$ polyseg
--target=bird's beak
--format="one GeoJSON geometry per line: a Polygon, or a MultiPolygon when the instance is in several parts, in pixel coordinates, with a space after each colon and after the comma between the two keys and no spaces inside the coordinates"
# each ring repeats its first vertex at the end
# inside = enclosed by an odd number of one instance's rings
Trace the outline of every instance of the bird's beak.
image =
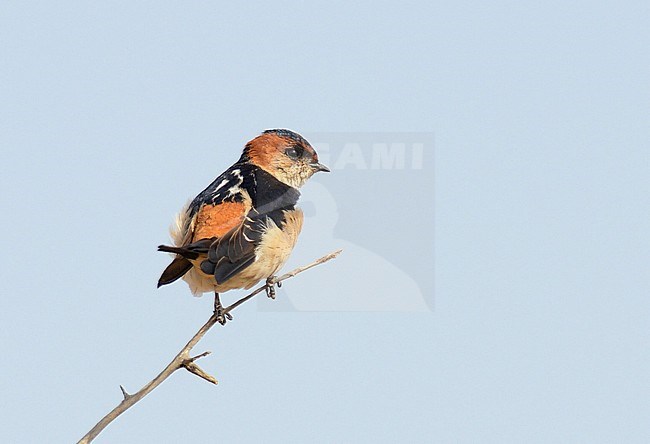
{"type": "Polygon", "coordinates": [[[310,164],[310,166],[314,171],[315,172],[330,172],[330,169],[326,166],[322,164],[317,162],[318,163],[314,163],[310,164]]]}

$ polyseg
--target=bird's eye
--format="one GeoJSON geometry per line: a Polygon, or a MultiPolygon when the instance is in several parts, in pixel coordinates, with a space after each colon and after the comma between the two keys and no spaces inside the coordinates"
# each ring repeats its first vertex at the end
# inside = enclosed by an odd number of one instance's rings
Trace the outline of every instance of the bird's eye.
{"type": "Polygon", "coordinates": [[[296,147],[290,147],[285,150],[285,154],[292,159],[296,159],[300,157],[302,153],[300,149],[296,147]]]}

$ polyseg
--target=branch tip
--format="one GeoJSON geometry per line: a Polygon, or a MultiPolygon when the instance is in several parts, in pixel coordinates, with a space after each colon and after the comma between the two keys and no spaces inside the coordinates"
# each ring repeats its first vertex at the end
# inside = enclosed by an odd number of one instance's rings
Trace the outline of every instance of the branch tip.
{"type": "Polygon", "coordinates": [[[217,379],[211,375],[207,373],[191,360],[185,360],[182,365],[185,369],[192,373],[209,382],[215,385],[219,384],[218,383],[217,379]]]}
{"type": "Polygon", "coordinates": [[[189,362],[187,363],[193,362],[208,355],[212,353],[211,351],[207,351],[205,352],[200,354],[196,356],[190,358],[185,361],[184,363],[185,365],[185,362],[189,362]]]}

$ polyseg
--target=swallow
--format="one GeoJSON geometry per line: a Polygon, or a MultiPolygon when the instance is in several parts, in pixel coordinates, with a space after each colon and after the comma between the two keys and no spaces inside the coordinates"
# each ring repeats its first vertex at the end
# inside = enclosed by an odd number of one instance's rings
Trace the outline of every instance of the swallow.
{"type": "Polygon", "coordinates": [[[303,213],[297,206],[300,195],[299,189],[317,172],[330,172],[328,168],[319,162],[317,153],[307,140],[295,132],[284,129],[271,129],[264,132],[247,143],[239,160],[219,176],[179,212],[170,231],[174,246],[160,245],[158,251],[172,253],[176,256],[163,272],[158,282],[158,287],[172,283],[182,277],[196,297],[208,291],[215,293],[215,311],[221,324],[232,318],[230,314],[224,314],[219,294],[234,289],[249,289],[266,278],[268,296],[273,298],[275,294],[271,279],[286,262],[295,245],[303,224],[303,213]]]}

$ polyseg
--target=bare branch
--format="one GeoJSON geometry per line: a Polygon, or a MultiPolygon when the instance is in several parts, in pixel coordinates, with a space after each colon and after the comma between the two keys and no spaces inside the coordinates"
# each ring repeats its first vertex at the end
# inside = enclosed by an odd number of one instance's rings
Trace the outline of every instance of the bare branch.
{"type": "MultiPolygon", "coordinates": [[[[87,444],[93,441],[110,423],[152,391],[176,371],[183,368],[216,385],[218,381],[212,376],[203,371],[194,361],[207,355],[211,352],[205,352],[194,357],[189,357],[189,353],[203,337],[217,322],[217,315],[213,314],[175,357],[156,377],[135,393],[130,394],[120,385],[124,400],[110,412],[99,421],[77,444],[87,444]]],[[[339,255],[342,250],[338,250],[323,257],[308,265],[296,269],[277,278],[271,280],[271,284],[278,284],[307,270],[330,260],[339,255]]],[[[227,307],[223,312],[225,315],[267,288],[266,284],[259,287],[250,294],[227,307]]]]}
{"type": "Polygon", "coordinates": [[[181,365],[190,372],[213,384],[217,385],[218,383],[217,379],[211,375],[207,373],[191,360],[187,360],[181,365]]]}
{"type": "Polygon", "coordinates": [[[195,361],[210,354],[211,354],[210,350],[205,352],[191,358],[189,358],[183,361],[182,365],[185,369],[194,374],[216,385],[219,382],[211,375],[210,375],[198,366],[195,361]]]}
{"type": "MultiPolygon", "coordinates": [[[[282,281],[286,280],[314,267],[337,257],[343,250],[340,249],[321,258],[305,266],[297,268],[279,277],[272,279],[273,284],[279,285],[282,281]]],[[[266,289],[268,285],[263,285],[248,295],[232,304],[223,310],[224,314],[228,313],[240,305],[249,300],[266,289]]]]}
{"type": "Polygon", "coordinates": [[[339,249],[305,266],[297,268],[277,278],[273,279],[274,284],[279,284],[283,281],[293,277],[316,266],[335,258],[344,250],[339,249]]]}
{"type": "Polygon", "coordinates": [[[200,354],[194,357],[188,359],[189,362],[193,362],[210,354],[211,354],[211,351],[207,351],[205,352],[200,354]]]}

